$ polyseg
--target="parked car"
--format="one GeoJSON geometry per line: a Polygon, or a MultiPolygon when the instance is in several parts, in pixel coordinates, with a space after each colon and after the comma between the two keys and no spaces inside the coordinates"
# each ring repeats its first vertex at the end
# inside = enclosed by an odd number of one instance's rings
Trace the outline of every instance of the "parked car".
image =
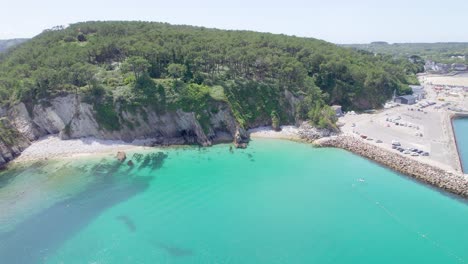
{"type": "Polygon", "coordinates": [[[420,155],[425,156],[429,156],[429,152],[424,152],[420,155]]]}

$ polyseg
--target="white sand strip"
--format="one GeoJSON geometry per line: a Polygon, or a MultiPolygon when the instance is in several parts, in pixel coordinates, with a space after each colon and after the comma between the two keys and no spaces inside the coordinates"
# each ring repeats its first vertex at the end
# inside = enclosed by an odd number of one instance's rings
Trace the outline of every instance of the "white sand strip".
{"type": "Polygon", "coordinates": [[[118,140],[103,140],[89,137],[80,139],[62,140],[57,135],[52,135],[40,139],[34,142],[26,149],[22,153],[19,157],[14,160],[15,162],[19,162],[51,158],[63,158],[96,154],[109,153],[136,148],[140,148],[147,146],[151,143],[151,139],[145,140],[136,140],[130,143],[118,140]]]}
{"type": "Polygon", "coordinates": [[[271,126],[266,126],[264,127],[260,127],[252,129],[251,128],[248,132],[250,133],[251,138],[266,138],[287,139],[291,139],[295,140],[300,139],[299,132],[299,128],[295,126],[281,126],[281,131],[277,131],[273,130],[271,126]]]}

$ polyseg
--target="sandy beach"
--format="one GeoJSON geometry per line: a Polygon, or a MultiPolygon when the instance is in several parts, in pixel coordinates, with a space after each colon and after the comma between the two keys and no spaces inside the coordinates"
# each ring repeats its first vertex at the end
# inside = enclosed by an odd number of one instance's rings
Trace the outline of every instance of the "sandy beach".
{"type": "Polygon", "coordinates": [[[281,131],[277,131],[273,130],[271,126],[265,126],[249,130],[250,136],[252,138],[272,138],[281,139],[298,140],[300,139],[299,132],[299,128],[295,126],[281,126],[281,131]]]}
{"type": "Polygon", "coordinates": [[[147,148],[151,143],[151,139],[145,140],[136,140],[130,143],[117,140],[104,140],[93,138],[88,138],[65,140],[60,139],[57,135],[52,135],[40,139],[34,142],[19,156],[12,162],[21,162],[45,159],[64,158],[70,158],[82,156],[101,154],[116,153],[119,151],[147,148]]]}
{"type": "MultiPolygon", "coordinates": [[[[90,137],[88,138],[64,140],[60,139],[57,135],[51,135],[33,142],[29,147],[22,152],[22,154],[13,161],[17,163],[44,159],[65,158],[71,158],[81,156],[86,156],[100,154],[116,153],[119,151],[124,151],[147,148],[152,145],[152,139],[136,140],[130,143],[119,140],[104,140],[90,137]]],[[[270,138],[296,140],[300,139],[299,133],[299,128],[294,126],[281,126],[282,130],[278,132],[269,127],[261,127],[249,130],[251,138],[270,138]]]]}

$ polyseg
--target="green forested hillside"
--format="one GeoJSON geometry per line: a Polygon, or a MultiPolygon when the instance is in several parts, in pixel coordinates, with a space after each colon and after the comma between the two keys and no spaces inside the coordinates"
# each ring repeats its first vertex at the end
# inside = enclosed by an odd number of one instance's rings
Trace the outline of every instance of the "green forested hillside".
{"type": "Polygon", "coordinates": [[[106,129],[117,129],[115,120],[118,114],[114,110],[116,104],[125,109],[135,109],[141,106],[150,106],[159,111],[178,109],[196,112],[201,121],[210,107],[220,101],[228,103],[240,124],[246,126],[262,119],[280,120],[283,124],[298,119],[309,119],[319,126],[328,126],[333,122],[328,104],[341,104],[346,109],[362,109],[378,107],[396,91],[401,94],[410,92],[407,85],[418,68],[405,62],[343,48],[330,43],[314,39],[245,31],[231,31],[145,22],[86,22],[74,24],[65,29],[57,28],[46,31],[3,56],[0,63],[0,103],[6,105],[20,101],[34,103],[41,99],[68,93],[77,93],[93,104],[106,129]],[[288,116],[285,110],[287,106],[286,93],[300,99],[299,108],[295,117],[288,116]]]}
{"type": "Polygon", "coordinates": [[[8,39],[6,40],[0,40],[0,53],[6,52],[8,50],[28,40],[29,39],[8,39]]]}
{"type": "Polygon", "coordinates": [[[418,56],[426,60],[431,60],[440,63],[464,63],[468,64],[468,43],[457,42],[451,43],[398,43],[390,44],[383,42],[374,42],[376,43],[364,44],[356,44],[342,45],[344,46],[376,53],[395,56],[405,57],[418,56]]]}

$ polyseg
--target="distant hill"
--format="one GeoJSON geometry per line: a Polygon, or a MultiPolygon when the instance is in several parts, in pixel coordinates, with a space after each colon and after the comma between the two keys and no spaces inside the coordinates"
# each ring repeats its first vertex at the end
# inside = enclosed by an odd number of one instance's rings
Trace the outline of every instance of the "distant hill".
{"type": "Polygon", "coordinates": [[[0,40],[0,53],[6,52],[8,49],[20,44],[28,40],[29,39],[20,38],[18,39],[14,39],[0,40]]]}
{"type": "Polygon", "coordinates": [[[405,57],[418,56],[426,60],[431,60],[438,63],[463,63],[468,64],[468,43],[460,42],[434,43],[400,43],[388,44],[378,41],[380,42],[373,42],[369,44],[346,44],[342,46],[374,53],[388,55],[405,57]]]}

